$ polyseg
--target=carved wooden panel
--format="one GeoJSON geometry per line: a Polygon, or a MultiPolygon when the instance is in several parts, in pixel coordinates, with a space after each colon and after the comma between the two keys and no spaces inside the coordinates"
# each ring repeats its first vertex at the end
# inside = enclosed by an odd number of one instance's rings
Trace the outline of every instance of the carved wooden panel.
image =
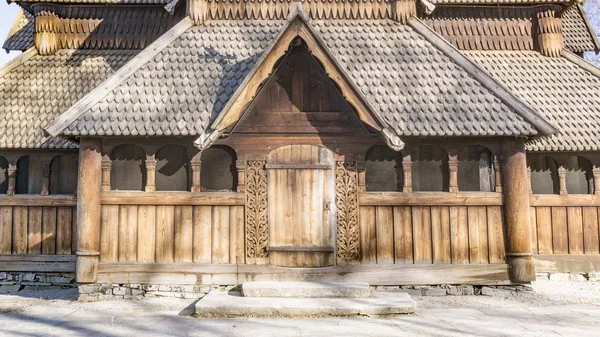
{"type": "Polygon", "coordinates": [[[337,254],[338,258],[347,260],[359,258],[359,236],[358,213],[358,206],[357,193],[358,189],[357,178],[357,169],[356,162],[352,161],[336,161],[336,195],[337,217],[337,254]]]}
{"type": "Polygon", "coordinates": [[[265,168],[266,161],[248,161],[246,168],[246,253],[247,257],[266,257],[267,253],[266,248],[268,243],[267,202],[267,180],[265,168]]]}

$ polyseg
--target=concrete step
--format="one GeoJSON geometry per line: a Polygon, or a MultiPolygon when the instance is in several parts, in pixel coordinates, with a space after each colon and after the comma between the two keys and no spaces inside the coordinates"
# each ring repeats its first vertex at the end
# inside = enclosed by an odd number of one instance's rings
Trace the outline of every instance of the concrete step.
{"type": "Polygon", "coordinates": [[[198,317],[205,318],[254,317],[325,317],[365,315],[369,316],[403,314],[415,313],[416,304],[407,293],[397,292],[374,292],[370,298],[281,298],[245,297],[238,293],[231,293],[220,291],[212,291],[196,303],[195,310],[198,317]]]}
{"type": "Polygon", "coordinates": [[[351,298],[363,298],[371,296],[371,291],[367,283],[322,282],[246,282],[242,284],[242,294],[246,297],[261,297],[294,298],[336,298],[340,297],[351,298]]]}

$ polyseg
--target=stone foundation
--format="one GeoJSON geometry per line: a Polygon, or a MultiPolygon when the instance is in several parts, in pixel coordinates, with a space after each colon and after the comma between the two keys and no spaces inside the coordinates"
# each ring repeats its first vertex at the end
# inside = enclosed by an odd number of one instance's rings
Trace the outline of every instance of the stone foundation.
{"type": "Polygon", "coordinates": [[[75,283],[75,273],[45,273],[23,272],[0,272],[0,293],[16,293],[23,290],[40,290],[53,289],[72,288],[77,286],[75,283]]]}
{"type": "Polygon", "coordinates": [[[198,299],[203,297],[211,290],[211,286],[193,285],[157,285],[135,284],[88,284],[84,285],[79,285],[79,301],[86,301],[112,300],[125,299],[137,300],[145,298],[168,297],[186,299],[198,299]]]}

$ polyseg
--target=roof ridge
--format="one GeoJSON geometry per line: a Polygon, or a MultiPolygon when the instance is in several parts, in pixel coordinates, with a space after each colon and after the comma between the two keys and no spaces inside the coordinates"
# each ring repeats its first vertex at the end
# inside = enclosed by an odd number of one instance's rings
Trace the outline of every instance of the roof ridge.
{"type": "Polygon", "coordinates": [[[453,60],[459,66],[467,72],[482,85],[502,101],[514,110],[543,134],[548,135],[557,132],[557,128],[550,123],[537,112],[481,67],[464,55],[456,48],[419,19],[413,16],[407,23],[412,28],[429,42],[453,60]]]}
{"type": "Polygon", "coordinates": [[[597,67],[591,63],[571,52],[565,49],[563,49],[561,53],[561,56],[580,67],[581,68],[589,72],[593,75],[600,78],[600,68],[597,67]]]}
{"type": "Polygon", "coordinates": [[[49,125],[43,129],[51,135],[55,137],[85,113],[86,111],[119,85],[128,79],[131,75],[159,53],[190,28],[194,25],[189,17],[185,17],[182,21],[177,24],[170,29],[159,38],[143,50],[120,69],[64,112],[60,115],[49,125]]]}

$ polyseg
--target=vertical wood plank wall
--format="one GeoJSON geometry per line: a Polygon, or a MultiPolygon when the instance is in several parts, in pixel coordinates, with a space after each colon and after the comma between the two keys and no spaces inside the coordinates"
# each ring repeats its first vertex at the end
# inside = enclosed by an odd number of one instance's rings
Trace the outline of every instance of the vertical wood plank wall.
{"type": "Polygon", "coordinates": [[[359,219],[361,244],[360,249],[360,264],[474,264],[505,263],[505,254],[502,206],[410,206],[361,206],[359,219]]]}
{"type": "Polygon", "coordinates": [[[23,254],[34,255],[75,254],[75,206],[0,206],[0,255],[23,254]]]}
{"type": "Polygon", "coordinates": [[[245,264],[244,237],[244,206],[199,206],[177,205],[102,205],[100,258],[102,262],[185,263],[220,264],[245,264]]]}

